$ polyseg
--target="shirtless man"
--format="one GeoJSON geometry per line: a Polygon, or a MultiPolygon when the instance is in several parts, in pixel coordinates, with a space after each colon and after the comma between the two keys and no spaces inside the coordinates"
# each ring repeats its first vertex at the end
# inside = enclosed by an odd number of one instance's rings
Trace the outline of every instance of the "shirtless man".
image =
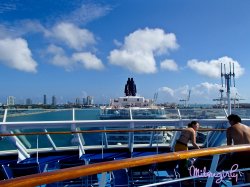
{"type": "MultiPolygon", "coordinates": [[[[199,149],[199,147],[196,142],[196,131],[197,131],[199,127],[199,123],[197,121],[193,121],[188,124],[188,128],[182,130],[181,134],[179,138],[176,142],[175,147],[175,151],[184,151],[188,150],[188,143],[190,140],[192,144],[195,148],[199,149]]],[[[188,177],[189,175],[188,168],[188,164],[186,159],[184,160],[180,160],[178,166],[179,164],[179,172],[182,178],[183,177],[188,177]]]]}
{"type": "Polygon", "coordinates": [[[229,118],[227,118],[231,126],[227,130],[227,145],[232,145],[232,144],[236,145],[243,144],[250,144],[250,127],[247,126],[241,123],[241,119],[238,115],[232,114],[227,117],[229,118]]]}
{"type": "MultiPolygon", "coordinates": [[[[228,128],[226,133],[227,135],[227,145],[233,145],[246,144],[250,144],[250,127],[247,126],[241,123],[241,119],[238,115],[232,114],[227,117],[227,118],[231,126],[231,127],[228,128]]],[[[239,168],[249,168],[250,166],[248,157],[249,159],[250,155],[250,151],[246,151],[248,152],[243,152],[235,153],[232,155],[232,159],[233,163],[231,164],[238,164],[239,166],[239,168]]],[[[249,171],[244,173],[245,175],[245,180],[246,182],[250,182],[250,173],[249,171]]],[[[237,182],[238,181],[233,181],[233,184],[236,184],[237,182]]]]}

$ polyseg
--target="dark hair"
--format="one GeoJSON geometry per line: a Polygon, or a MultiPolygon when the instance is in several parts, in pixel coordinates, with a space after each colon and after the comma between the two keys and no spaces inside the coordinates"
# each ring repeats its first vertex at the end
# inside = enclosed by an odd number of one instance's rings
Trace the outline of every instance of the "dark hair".
{"type": "Polygon", "coordinates": [[[195,125],[199,122],[197,121],[191,121],[188,125],[188,127],[193,127],[193,125],[195,125]]]}
{"type": "Polygon", "coordinates": [[[241,123],[241,119],[238,115],[234,114],[229,115],[227,118],[229,121],[234,121],[235,123],[239,123],[237,122],[241,123]]]}

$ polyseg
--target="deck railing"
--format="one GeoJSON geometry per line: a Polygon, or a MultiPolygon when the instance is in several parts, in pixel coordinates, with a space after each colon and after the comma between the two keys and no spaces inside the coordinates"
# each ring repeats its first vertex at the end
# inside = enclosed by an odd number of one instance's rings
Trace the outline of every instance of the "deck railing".
{"type": "Polygon", "coordinates": [[[128,168],[164,162],[178,160],[211,155],[218,155],[222,154],[235,152],[250,151],[250,144],[245,145],[225,146],[206,148],[196,150],[184,151],[167,153],[155,155],[124,159],[120,160],[111,161],[100,163],[86,165],[63,169],[37,174],[30,175],[2,181],[0,181],[0,186],[3,187],[15,186],[17,187],[36,186],[40,185],[53,183],[57,182],[76,178],[95,174],[110,171],[112,171],[124,168],[128,168]]]}

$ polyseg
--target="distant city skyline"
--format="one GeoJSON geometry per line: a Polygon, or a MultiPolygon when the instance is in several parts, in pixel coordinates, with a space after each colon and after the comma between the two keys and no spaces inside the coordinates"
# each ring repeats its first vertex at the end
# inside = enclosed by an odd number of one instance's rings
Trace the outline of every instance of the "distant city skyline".
{"type": "MultiPolygon", "coordinates": [[[[33,103],[43,102],[43,94],[47,94],[47,102],[51,102],[50,98],[55,95],[58,103],[73,102],[78,98],[93,96],[95,103],[109,103],[109,99],[124,96],[124,85],[129,77],[133,77],[137,88],[137,95],[152,99],[157,94],[156,103],[180,103],[189,97],[189,103],[216,104],[215,99],[220,97],[220,89],[227,89],[221,86],[221,63],[228,73],[230,64],[234,64],[236,87],[231,87],[231,94],[232,98],[240,97],[242,102],[250,102],[250,90],[248,86],[249,73],[250,25],[249,19],[250,15],[250,1],[246,0],[237,1],[215,0],[205,1],[139,0],[128,0],[124,1],[110,0],[97,1],[93,0],[77,0],[71,1],[59,0],[27,1],[13,0],[9,1],[0,1],[0,82],[1,86],[0,97],[0,103],[6,103],[7,96],[14,96],[17,102],[26,102],[27,97],[31,99],[33,103]]],[[[223,92],[225,98],[227,93],[223,92]]]]}
{"type": "MultiPolygon", "coordinates": [[[[0,102],[1,104],[12,105],[17,104],[26,105],[31,104],[29,105],[35,104],[52,105],[73,103],[76,104],[90,104],[88,105],[94,104],[94,99],[92,96],[80,97],[76,97],[71,100],[58,100],[57,96],[55,95],[51,95],[53,96],[49,97],[45,94],[43,94],[40,99],[38,97],[37,100],[33,100],[32,97],[25,98],[23,99],[19,99],[14,96],[9,96],[2,102],[0,102]]],[[[105,103],[96,103],[99,104],[107,104],[105,103]]]]}

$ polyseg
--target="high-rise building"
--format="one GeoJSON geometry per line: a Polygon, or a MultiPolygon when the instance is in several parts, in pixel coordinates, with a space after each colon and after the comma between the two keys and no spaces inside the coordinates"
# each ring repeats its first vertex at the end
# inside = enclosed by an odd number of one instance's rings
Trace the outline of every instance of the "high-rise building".
{"type": "Polygon", "coordinates": [[[32,100],[29,98],[27,98],[26,101],[26,105],[32,105],[32,100]]]}
{"type": "Polygon", "coordinates": [[[56,98],[55,96],[52,96],[52,105],[55,106],[57,105],[56,98]]]}
{"type": "Polygon", "coordinates": [[[15,105],[15,100],[14,96],[8,96],[7,101],[7,106],[11,106],[15,105]]]}
{"type": "Polygon", "coordinates": [[[86,105],[87,104],[86,99],[87,98],[83,98],[83,105],[86,105]]]}
{"type": "Polygon", "coordinates": [[[44,93],[43,98],[43,104],[46,105],[47,103],[46,93],[45,95],[44,93]]]}
{"type": "Polygon", "coordinates": [[[76,98],[75,104],[78,105],[82,104],[81,103],[80,98],[76,98]]]}
{"type": "Polygon", "coordinates": [[[91,96],[87,96],[87,105],[93,105],[94,104],[93,99],[93,97],[91,96]]]}

